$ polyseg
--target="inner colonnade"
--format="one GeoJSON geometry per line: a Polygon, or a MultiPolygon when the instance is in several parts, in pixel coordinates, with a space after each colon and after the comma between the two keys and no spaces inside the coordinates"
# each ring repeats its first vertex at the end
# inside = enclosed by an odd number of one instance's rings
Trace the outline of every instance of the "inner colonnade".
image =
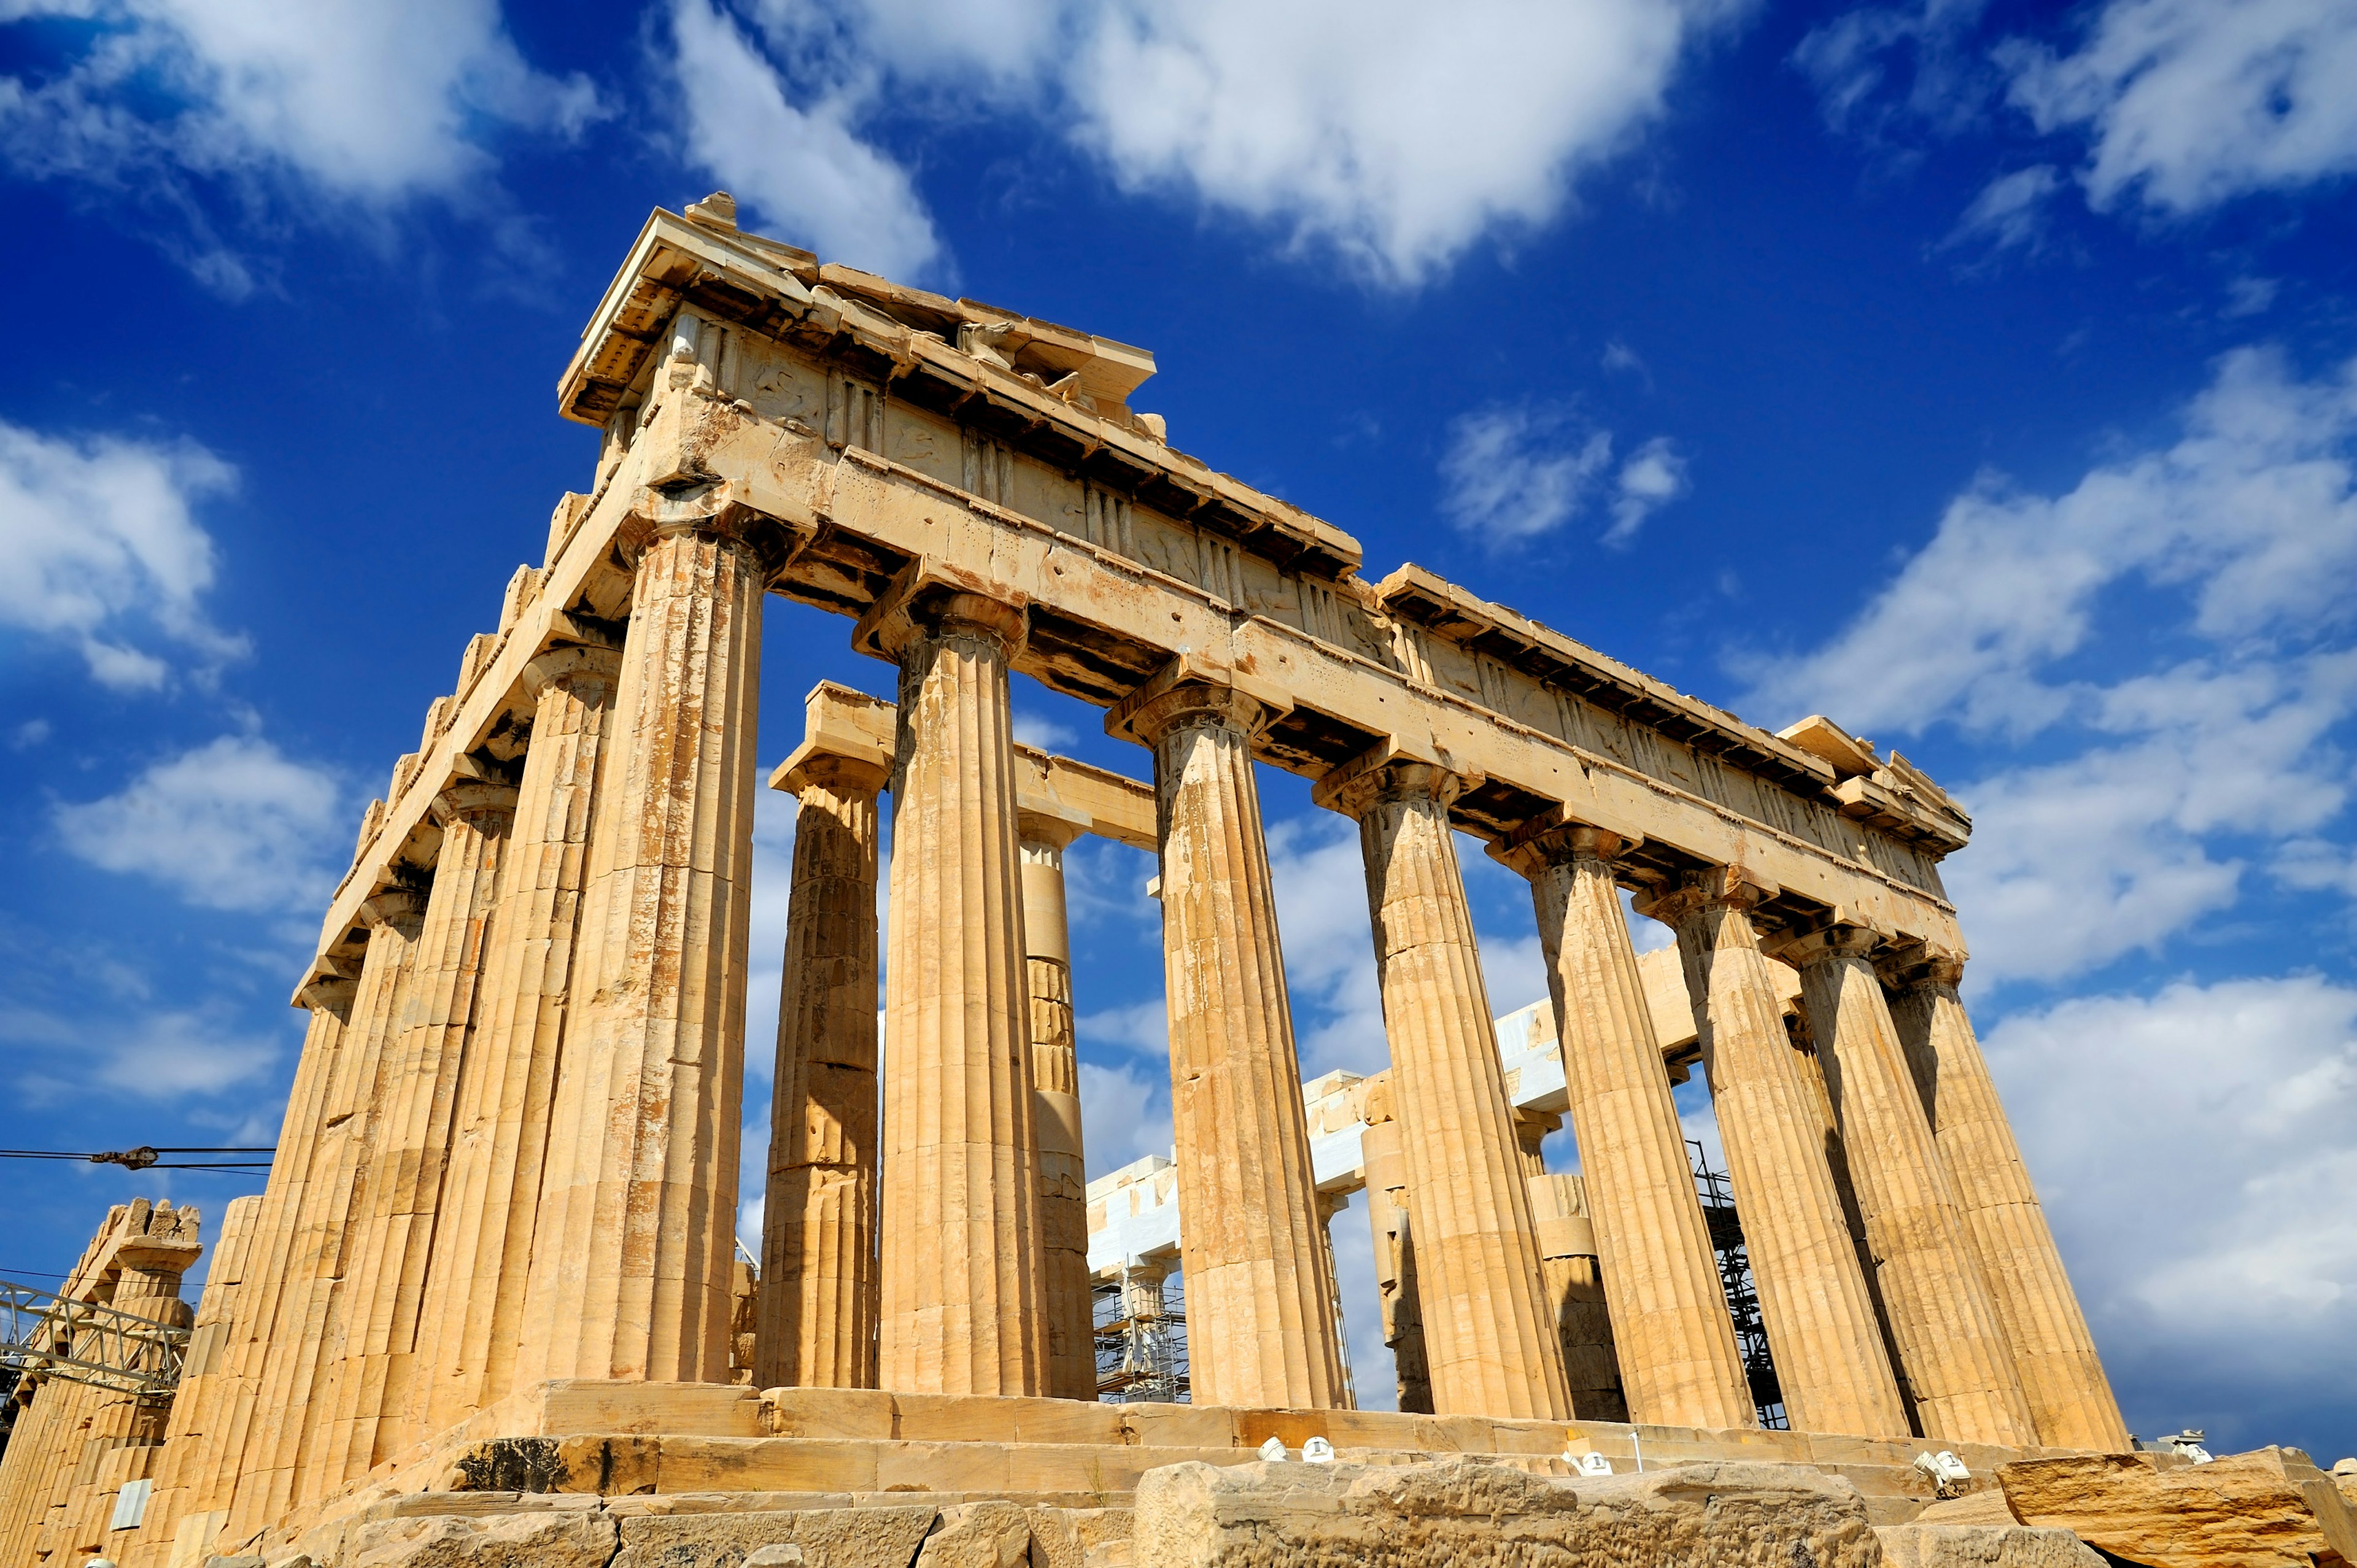
{"type": "Polygon", "coordinates": [[[1404,1212],[1431,1409],[1439,1414],[1570,1421],[1598,1380],[1565,1360],[1560,1202],[1540,1187],[1506,1079],[1457,857],[1460,831],[1531,882],[1608,1335],[1628,1420],[1722,1430],[1756,1423],[1620,895],[1674,929],[1791,1425],[1817,1432],[2122,1450],[2127,1435],[1956,992],[1965,950],[1937,872],[1969,824],[1931,779],[1818,719],[1770,736],[1411,565],[1370,584],[1350,535],[1187,457],[1128,399],[1154,369],[1145,351],[993,307],[909,290],[739,231],[719,199],[649,220],[559,386],[563,413],[603,431],[594,485],[557,506],[543,565],[522,569],[364,829],[297,996],[310,1028],[221,1350],[177,1401],[143,1542],[156,1552],[230,1549],[441,1433],[479,1430],[550,1380],[886,1389],[910,1395],[1092,1397],[1088,1230],[1060,856],[1080,832],[1105,832],[1158,854],[1183,1273],[1197,1403],[1320,1411],[1347,1401],[1330,1258],[1296,1054],[1254,765],[1286,768],[1359,827],[1392,1067],[1366,1177],[1404,1212]],[[848,617],[854,646],[897,669],[895,701],[813,693],[806,741],[770,780],[800,801],[758,1307],[749,1353],[732,1321],[761,608],[769,593],[848,617]],[[1151,757],[1152,821],[1135,785],[1015,745],[1007,692],[1017,672],[1092,704],[1151,757]],[[1807,1028],[1794,1034],[1773,966],[1797,968],[1807,1028]],[[878,932],[877,840],[888,811],[894,851],[878,932]]]}

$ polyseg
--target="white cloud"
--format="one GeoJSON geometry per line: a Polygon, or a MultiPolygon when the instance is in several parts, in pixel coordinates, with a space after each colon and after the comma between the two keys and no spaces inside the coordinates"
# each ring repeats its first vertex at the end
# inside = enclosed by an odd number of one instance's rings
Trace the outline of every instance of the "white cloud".
{"type": "Polygon", "coordinates": [[[2357,362],[2316,381],[2300,381],[2274,350],[2240,349],[2220,360],[2212,383],[2186,409],[2177,443],[2100,467],[2059,498],[2025,493],[1987,474],[1951,502],[1933,538],[1835,639],[1805,656],[1751,663],[1758,701],[1791,717],[1819,707],[1854,727],[1920,729],[1950,716],[1974,728],[2029,733],[2061,717],[2072,693],[2040,679],[2040,671],[2080,650],[2094,633],[2099,595],[2128,579],[2190,593],[2192,631],[2220,640],[2323,631],[2346,625],[2353,610],[2347,589],[2357,575],[2357,485],[2351,449],[2357,439],[2357,362]]]}
{"type": "Polygon", "coordinates": [[[670,9],[671,53],[666,63],[674,79],[689,153],[780,235],[855,266],[909,280],[925,274],[941,252],[931,220],[905,169],[856,134],[852,127],[871,85],[859,79],[833,81],[791,102],[785,83],[731,15],[703,0],[673,0],[670,9]]]}
{"type": "MultiPolygon", "coordinates": [[[[777,95],[779,105],[807,101],[815,124],[795,128],[859,159],[877,156],[851,130],[872,96],[889,91],[897,107],[927,94],[952,115],[985,110],[1037,116],[1095,157],[1125,188],[1176,192],[1280,232],[1291,249],[1331,253],[1370,281],[1405,286],[1428,280],[1483,237],[1549,223],[1565,209],[1578,175],[1617,155],[1658,113],[1680,61],[1700,38],[1744,8],[1738,0],[1609,0],[1570,8],[1532,0],[1471,0],[1443,11],[1401,0],[1275,8],[1251,1],[1020,0],[948,9],[901,0],[839,0],[823,9],[749,0],[776,55],[808,90],[777,95]]],[[[877,200],[901,224],[921,215],[894,181],[877,200]]],[[[734,102],[756,103],[760,124],[781,123],[767,99],[749,96],[749,79],[734,102]]]]}
{"type": "Polygon", "coordinates": [[[170,886],[187,901],[205,908],[250,912],[302,911],[322,901],[334,879],[333,861],[352,829],[337,780],[324,769],[288,759],[265,740],[225,736],[209,744],[152,766],[118,793],[84,804],[60,804],[53,809],[54,824],[68,851],[105,870],[145,875],[170,886]]]}
{"type": "Polygon", "coordinates": [[[151,1099],[175,1099],[188,1095],[210,1095],[260,1076],[275,1063],[281,1052],[276,1043],[252,1037],[203,1013],[166,1010],[122,1025],[104,1047],[106,1059],[96,1076],[109,1089],[151,1099]]]}
{"type": "Polygon", "coordinates": [[[2011,75],[2009,95],[2041,132],[2079,131],[2093,139],[2092,156],[2083,176],[2092,205],[2105,209],[2130,197],[2163,213],[2183,216],[2254,191],[2292,189],[2357,172],[2357,98],[2348,87],[2357,77],[2357,12],[2341,0],[2251,0],[2225,5],[2212,0],[2110,0],[2092,20],[2077,48],[2063,54],[2017,38],[2000,46],[1996,56],[2011,75]]]}
{"type": "Polygon", "coordinates": [[[1952,785],[1975,816],[1975,843],[1953,860],[1948,881],[1975,933],[1976,979],[2063,979],[2164,940],[2238,900],[2246,864],[2274,845],[2302,844],[2274,858],[2292,886],[2330,886],[2351,787],[2341,741],[2357,704],[2357,655],[2347,645],[2357,557],[2357,366],[2303,381],[2274,352],[2244,349],[2223,357],[2170,445],[2104,463],[2060,497],[2024,493],[1986,475],[1950,504],[1932,540],[1828,644],[1803,656],[1752,664],[1758,703],[1779,717],[1821,709],[1856,729],[1920,731],[1943,723],[2040,745],[2037,757],[1952,785]],[[2136,628],[2133,639],[2105,636],[2115,620],[2136,628]]]}
{"type": "Polygon", "coordinates": [[[1913,4],[1860,6],[1809,31],[1792,57],[1817,91],[1821,113],[1830,128],[1878,139],[1900,123],[1925,123],[1953,133],[1974,120],[1993,85],[1996,74],[1967,45],[1985,11],[1986,0],[1918,0],[1913,4]],[[1907,86],[1899,91],[1893,80],[1904,73],[1907,86]]]}
{"type": "Polygon", "coordinates": [[[194,503],[232,488],[235,470],[194,442],[150,443],[104,435],[81,438],[46,436],[0,420],[0,547],[10,565],[0,576],[0,627],[75,648],[96,680],[117,690],[157,689],[169,682],[176,661],[203,672],[245,650],[244,641],[213,628],[199,607],[218,568],[214,542],[191,515],[194,503]],[[170,659],[142,643],[167,645],[170,659]]]}
{"type": "MultiPolygon", "coordinates": [[[[1587,427],[1566,411],[1500,404],[1465,413],[1451,422],[1439,471],[1443,486],[1441,510],[1460,532],[1499,545],[1523,542],[1552,532],[1577,515],[1611,473],[1614,442],[1612,433],[1587,427]]],[[[1687,460],[1669,436],[1655,436],[1631,452],[1609,480],[1610,523],[1599,538],[1609,548],[1628,545],[1654,512],[1687,492],[1687,460]]],[[[1616,368],[1614,347],[1607,349],[1606,367],[1616,368]]],[[[1642,373],[1642,365],[1629,354],[1626,364],[1642,373]]]]}
{"type": "Polygon", "coordinates": [[[2221,314],[2228,319],[2236,319],[2263,314],[2271,308],[2279,291],[2280,280],[2244,275],[2229,281],[2227,303],[2221,314]]]}
{"type": "Polygon", "coordinates": [[[1173,1127],[1169,1108],[1167,1069],[1156,1063],[1107,1065],[1083,1060],[1078,1066],[1088,1176],[1092,1180],[1149,1155],[1169,1158],[1173,1145],[1173,1127]]]}
{"type": "Polygon", "coordinates": [[[1949,863],[1945,879],[1973,933],[1975,978],[2066,979],[2134,950],[2157,950],[2166,938],[2238,901],[2246,861],[2240,848],[2253,839],[2302,834],[2330,824],[2348,802],[2348,774],[2325,737],[2357,707],[2357,657],[2346,653],[2277,665],[2253,662],[2226,671],[2198,664],[2130,681],[2104,694],[2092,719],[2097,734],[2126,736],[2056,763],[2003,770],[1964,791],[1975,825],[1974,843],[1949,863]]]}
{"type": "Polygon", "coordinates": [[[206,283],[233,295],[253,285],[244,263],[212,237],[184,180],[222,179],[251,196],[269,179],[376,208],[422,194],[456,195],[487,183],[496,160],[487,144],[500,127],[569,135],[600,111],[594,87],[579,74],[559,80],[533,70],[504,30],[496,0],[414,0],[397,7],[363,0],[315,0],[300,6],[256,6],[241,0],[17,0],[0,19],[70,16],[91,19],[86,51],[46,81],[0,76],[0,140],[19,175],[69,178],[153,198],[189,235],[170,242],[206,283]]]}
{"type": "Polygon", "coordinates": [[[1521,407],[1496,407],[1465,414],[1451,422],[1448,448],[1440,463],[1443,511],[1460,531],[1496,542],[1522,542],[1554,531],[1574,515],[1611,458],[1612,437],[1607,432],[1577,430],[1566,416],[1521,407]]]}
{"type": "Polygon", "coordinates": [[[1603,544],[1617,547],[1628,545],[1654,512],[1685,494],[1689,487],[1686,460],[1669,437],[1660,436],[1644,443],[1623,462],[1617,481],[1617,493],[1611,507],[1612,523],[1602,537],[1603,544]]]}
{"type": "Polygon", "coordinates": [[[1985,242],[1992,250],[2021,249],[2034,252],[2040,248],[2045,231],[2046,204],[2061,185],[2061,177],[2050,165],[2034,165],[1992,179],[1975,197],[1943,245],[1945,249],[1974,242],[1985,242]]]}
{"type": "Polygon", "coordinates": [[[1070,748],[1080,737],[1071,726],[1032,712],[1017,710],[1014,715],[1013,725],[1015,739],[1020,744],[1052,753],[1070,748]]]}
{"type": "Polygon", "coordinates": [[[2218,1449],[2298,1439],[2280,1424],[2301,1412],[2357,1403],[2347,1346],[2357,1341],[2357,1211],[2327,1197],[2357,1187],[2357,992],[2310,975],[2170,984],[2151,997],[2095,995],[2009,1016],[1988,1034],[1986,1048],[2072,1272],[2136,1431],[2207,1424],[2218,1449]],[[2164,1224],[2122,1223],[2160,1205],[2164,1224]]]}
{"type": "Polygon", "coordinates": [[[1273,822],[1268,829],[1269,854],[1302,1076],[1306,1080],[1340,1068],[1364,1075],[1383,1069],[1389,1061],[1367,905],[1363,864],[1356,825],[1336,813],[1320,813],[1273,822]]]}

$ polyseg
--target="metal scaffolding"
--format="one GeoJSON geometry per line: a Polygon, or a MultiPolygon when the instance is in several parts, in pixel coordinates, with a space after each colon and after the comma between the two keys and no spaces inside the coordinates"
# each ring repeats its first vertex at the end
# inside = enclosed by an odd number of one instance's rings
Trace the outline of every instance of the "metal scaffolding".
{"type": "Polygon", "coordinates": [[[21,1380],[36,1376],[52,1377],[126,1393],[152,1405],[168,1403],[180,1378],[190,1333],[189,1329],[0,1280],[0,1367],[21,1380]]]}
{"type": "Polygon", "coordinates": [[[1125,1267],[1119,1279],[1093,1285],[1092,1299],[1099,1399],[1110,1402],[1189,1402],[1189,1366],[1181,1281],[1179,1309],[1174,1309],[1168,1299],[1173,1275],[1167,1270],[1125,1267]]]}
{"type": "Polygon", "coordinates": [[[1739,1219],[1727,1174],[1709,1168],[1700,1142],[1689,1139],[1690,1164],[1749,1387],[1762,1427],[1785,1430],[1790,1424],[1761,1316],[1739,1219]]]}

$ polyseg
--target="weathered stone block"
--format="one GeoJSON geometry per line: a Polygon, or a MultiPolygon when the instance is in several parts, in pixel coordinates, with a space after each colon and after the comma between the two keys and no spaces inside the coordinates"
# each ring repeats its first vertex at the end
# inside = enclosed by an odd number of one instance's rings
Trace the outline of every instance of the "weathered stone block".
{"type": "Polygon", "coordinates": [[[743,1568],[748,1555],[762,1548],[791,1545],[800,1548],[806,1568],[909,1568],[939,1513],[933,1507],[706,1513],[626,1518],[619,1522],[621,1551],[612,1568],[743,1568]]]}
{"type": "Polygon", "coordinates": [[[2322,1568],[2357,1563],[2357,1527],[2333,1485],[2298,1450],[2272,1447],[2166,1471],[2133,1455],[2081,1455],[2004,1465],[1997,1472],[2007,1503],[2026,1525],[2069,1530],[2101,1551],[2150,1568],[2240,1568],[2253,1564],[2316,1564],[2322,1568]]]}
{"type": "Polygon", "coordinates": [[[1920,1523],[1876,1530],[1887,1568],[2104,1568],[2104,1560],[2069,1530],[2035,1529],[2016,1525],[1920,1523]]]}
{"type": "Polygon", "coordinates": [[[1742,1464],[1706,1464],[1636,1476],[1570,1479],[1536,1477],[1509,1466],[1460,1458],[1439,1463],[1393,1467],[1257,1463],[1230,1467],[1182,1465],[1149,1472],[1137,1487],[1134,1546],[1138,1568],[1263,1568],[1269,1563],[1403,1568],[1560,1559],[1584,1563],[1678,1563],[1686,1568],[1749,1568],[1761,1563],[1829,1568],[1873,1568],[1881,1556],[1860,1498],[1847,1485],[1809,1471],[1742,1464]]]}
{"type": "Polygon", "coordinates": [[[591,1510],[520,1512],[491,1516],[433,1515],[373,1521],[361,1526],[350,1535],[343,1568],[605,1568],[614,1553],[618,1533],[613,1520],[591,1510]]]}
{"type": "Polygon", "coordinates": [[[917,1568],[1025,1568],[1031,1546],[1031,1523],[1025,1509],[1010,1501],[984,1501],[953,1506],[942,1509],[932,1533],[925,1539],[917,1558],[917,1568]]]}
{"type": "Polygon", "coordinates": [[[1125,1568],[1130,1563],[1134,1515],[1128,1508],[1075,1509],[1035,1506],[1028,1510],[1031,1523],[1030,1568],[1125,1568]]]}

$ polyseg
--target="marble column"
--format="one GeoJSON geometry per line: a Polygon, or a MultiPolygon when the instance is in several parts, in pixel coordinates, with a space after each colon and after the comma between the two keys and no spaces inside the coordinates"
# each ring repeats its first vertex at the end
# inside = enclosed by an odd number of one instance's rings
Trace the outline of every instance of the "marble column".
{"type": "Polygon", "coordinates": [[[1558,1025],[1569,1106],[1630,1419],[1639,1423],[1726,1428],[1753,1427],[1758,1423],[1609,860],[1623,848],[1616,835],[1585,825],[1560,825],[1532,832],[1496,853],[1530,880],[1558,1025]]]}
{"type": "Polygon", "coordinates": [[[1408,1168],[1409,1199],[1427,1366],[1436,1412],[1538,1419],[1566,1419],[1572,1412],[1554,1313],[1544,1296],[1535,1228],[1448,809],[1461,781],[1437,766],[1374,757],[1346,764],[1319,781],[1313,798],[1359,822],[1395,1101],[1408,1168]]]}
{"type": "Polygon", "coordinates": [[[1890,1004],[1895,1026],[1962,1212],[1967,1239],[1977,1259],[2040,1441],[2047,1444],[2126,1453],[2131,1439],[1958,992],[1964,961],[1954,954],[1915,947],[1883,967],[1895,986],[1890,1004]]]}
{"type": "Polygon", "coordinates": [[[443,789],[430,808],[442,834],[399,1027],[380,1061],[373,1097],[367,1210],[354,1220],[350,1266],[346,1275],[337,1407],[320,1447],[312,1495],[356,1478],[401,1444],[404,1383],[413,1368],[420,1307],[450,1143],[451,1125],[479,979],[485,935],[518,793],[509,783],[464,782],[443,789]]]}
{"type": "Polygon", "coordinates": [[[1197,680],[1158,678],[1111,711],[1106,728],[1147,745],[1154,752],[1176,1165],[1193,1397],[1198,1403],[1251,1407],[1338,1408],[1347,1389],[1335,1329],[1334,1289],[1319,1232],[1302,1091],[1250,739],[1265,714],[1260,703],[1226,686],[1197,680]]]}
{"type": "Polygon", "coordinates": [[[420,1350],[409,1403],[410,1430],[421,1437],[442,1432],[511,1393],[544,1173],[549,1151],[552,1103],[565,1026],[599,767],[621,661],[614,648],[576,646],[551,649],[526,664],[523,682],[533,703],[531,734],[483,961],[479,1021],[465,1073],[425,1306],[420,1313],[420,1350]]]}
{"type": "Polygon", "coordinates": [[[1033,1090],[1039,1140],[1040,1196],[1049,1356],[1048,1391],[1053,1397],[1093,1401],[1097,1395],[1092,1308],[1088,1263],[1086,1174],[1075,1042],[1063,865],[1064,851],[1082,830],[1075,824],[1026,811],[1018,819],[1033,1090]]]}
{"type": "Polygon", "coordinates": [[[1008,662],[1025,633],[1021,611],[978,596],[953,593],[891,635],[900,671],[887,939],[878,1382],[883,1388],[915,1393],[1039,1395],[1048,1391],[1049,1350],[1013,757],[1008,662]]]}
{"type": "Polygon", "coordinates": [[[415,889],[395,885],[362,902],[359,916],[369,930],[365,957],[324,1090],[317,1134],[287,1247],[281,1294],[265,1338],[253,1348],[256,1392],[224,1534],[232,1541],[243,1541],[283,1518],[302,1495],[304,1458],[315,1431],[333,1415],[333,1367],[328,1349],[342,1326],[341,1283],[350,1265],[350,1222],[367,1200],[368,1113],[378,1066],[397,1035],[423,922],[426,897],[415,889]]]}
{"type": "Polygon", "coordinates": [[[1778,955],[1798,966],[1823,1069],[1863,1216],[1902,1377],[1926,1438],[2029,1447],[2038,1440],[2010,1355],[1884,998],[1881,983],[1867,957],[1878,940],[1873,931],[1838,923],[1787,941],[1778,955]]]}
{"type": "Polygon", "coordinates": [[[1577,1175],[1540,1173],[1528,1177],[1547,1298],[1554,1311],[1576,1420],[1628,1422],[1629,1418],[1593,1225],[1582,1177],[1577,1175]]]}
{"type": "MultiPolygon", "coordinates": [[[[309,1016],[274,1158],[247,1241],[246,1279],[218,1349],[221,1390],[212,1416],[172,1451],[173,1478],[159,1484],[155,1503],[164,1506],[152,1530],[144,1525],[127,1568],[160,1568],[175,1542],[186,1536],[185,1559],[200,1563],[225,1520],[246,1459],[248,1439],[257,1420],[270,1415],[258,1401],[271,1373],[274,1333],[305,1298],[308,1283],[293,1278],[295,1242],[335,1079],[358,991],[355,979],[328,976],[312,980],[300,996],[309,1016]]],[[[176,1403],[174,1434],[184,1418],[176,1403]]]]}
{"type": "MultiPolygon", "coordinates": [[[[70,1465],[37,1550],[39,1561],[59,1565],[84,1563],[108,1550],[113,1500],[122,1480],[150,1476],[167,1412],[110,1391],[90,1389],[97,1396],[68,1443],[79,1445],[79,1462],[70,1465]]],[[[135,1199],[112,1250],[119,1268],[105,1304],[133,1316],[187,1329],[192,1315],[180,1295],[181,1278],[201,1251],[198,1210],[135,1199]]],[[[161,1371],[167,1359],[161,1346],[147,1346],[137,1353],[142,1370],[161,1371]]],[[[175,1396],[189,1391],[185,1381],[175,1396]]]]}
{"type": "Polygon", "coordinates": [[[797,809],[776,1058],[756,1338],[756,1386],[873,1388],[877,1381],[877,1257],[878,795],[888,775],[881,760],[812,752],[805,746],[772,783],[795,794],[797,809]]]}
{"type": "Polygon", "coordinates": [[[1790,1425],[1796,1431],[1905,1437],[1910,1425],[1826,1157],[1812,1088],[1791,1038],[1749,912],[1769,891],[1729,869],[1699,873],[1640,907],[1676,933],[1734,1198],[1790,1425]]]}
{"type": "Polygon", "coordinates": [[[571,1007],[556,1082],[516,1380],[565,1377],[673,1381],[726,1381],[729,1370],[761,610],[770,561],[734,521],[703,518],[658,524],[640,553],[583,887],[571,1007]]]}
{"type": "Polygon", "coordinates": [[[236,1401],[235,1342],[250,1315],[261,1282],[252,1270],[256,1223],[263,1212],[263,1195],[249,1195],[228,1203],[211,1254],[153,1476],[154,1486],[138,1531],[115,1552],[124,1568],[145,1568],[163,1562],[184,1521],[204,1513],[213,1504],[199,1498],[195,1487],[207,1476],[236,1401]]]}
{"type": "Polygon", "coordinates": [[[1396,1406],[1403,1412],[1431,1413],[1433,1409],[1408,1205],[1407,1161],[1399,1122],[1388,1116],[1365,1127],[1361,1137],[1383,1340],[1394,1356],[1396,1406]]]}

